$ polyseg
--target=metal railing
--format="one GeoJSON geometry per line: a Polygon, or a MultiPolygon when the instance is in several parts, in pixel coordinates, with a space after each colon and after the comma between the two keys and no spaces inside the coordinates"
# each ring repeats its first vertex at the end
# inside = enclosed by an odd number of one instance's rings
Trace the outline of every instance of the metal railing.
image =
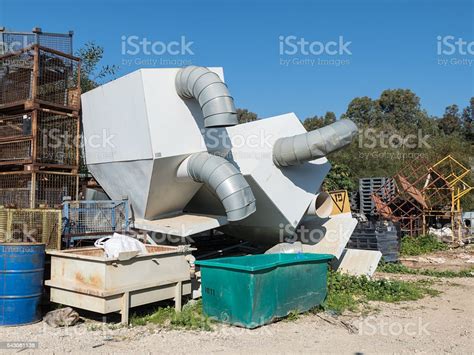
{"type": "Polygon", "coordinates": [[[30,32],[20,32],[0,30],[0,55],[6,54],[11,52],[15,52],[35,44],[72,55],[73,53],[73,32],[71,31],[67,33],[51,33],[43,32],[38,28],[30,32]]]}

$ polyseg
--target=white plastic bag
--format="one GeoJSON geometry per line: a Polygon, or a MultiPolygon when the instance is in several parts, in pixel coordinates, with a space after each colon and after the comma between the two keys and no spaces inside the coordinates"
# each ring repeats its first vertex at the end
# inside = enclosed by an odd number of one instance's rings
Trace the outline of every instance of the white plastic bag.
{"type": "Polygon", "coordinates": [[[107,259],[113,259],[118,258],[120,253],[124,252],[137,251],[139,255],[147,254],[147,250],[144,244],[137,240],[128,236],[114,233],[112,237],[107,237],[101,238],[95,241],[94,245],[96,247],[104,249],[105,254],[107,259]]]}

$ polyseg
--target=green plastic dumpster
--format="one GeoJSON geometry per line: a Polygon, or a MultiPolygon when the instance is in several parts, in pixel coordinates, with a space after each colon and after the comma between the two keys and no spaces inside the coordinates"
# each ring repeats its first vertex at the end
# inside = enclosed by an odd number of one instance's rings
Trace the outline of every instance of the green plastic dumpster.
{"type": "Polygon", "coordinates": [[[269,254],[222,258],[195,262],[201,267],[203,308],[205,314],[219,321],[248,328],[254,328],[269,323],[274,319],[286,316],[292,311],[303,312],[321,304],[325,299],[327,292],[327,264],[334,256],[327,254],[269,254]]]}

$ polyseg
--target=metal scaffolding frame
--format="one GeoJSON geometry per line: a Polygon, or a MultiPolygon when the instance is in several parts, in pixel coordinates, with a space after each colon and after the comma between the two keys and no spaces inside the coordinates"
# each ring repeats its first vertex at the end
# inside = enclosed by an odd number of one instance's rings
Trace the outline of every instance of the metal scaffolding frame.
{"type": "Polygon", "coordinates": [[[372,195],[378,214],[384,218],[396,222],[400,222],[402,231],[411,235],[426,234],[430,219],[439,219],[450,220],[453,231],[453,238],[461,239],[461,198],[469,193],[473,189],[463,180],[469,173],[469,169],[465,167],[449,154],[434,164],[430,164],[425,160],[421,158],[406,166],[393,177],[396,183],[397,194],[390,198],[384,198],[385,192],[389,187],[384,185],[372,195]]]}

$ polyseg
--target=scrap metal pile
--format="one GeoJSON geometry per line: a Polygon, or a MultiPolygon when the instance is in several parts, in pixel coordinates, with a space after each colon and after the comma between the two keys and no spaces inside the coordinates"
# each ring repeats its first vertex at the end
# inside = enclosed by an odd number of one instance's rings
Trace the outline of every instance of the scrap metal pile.
{"type": "Polygon", "coordinates": [[[448,222],[452,230],[452,241],[462,239],[462,220],[461,199],[473,189],[465,180],[470,170],[455,159],[450,154],[434,164],[429,163],[421,158],[408,165],[392,177],[396,187],[394,192],[392,179],[388,181],[372,194],[376,212],[383,218],[400,224],[403,233],[414,236],[427,233],[431,227],[448,222]]]}

